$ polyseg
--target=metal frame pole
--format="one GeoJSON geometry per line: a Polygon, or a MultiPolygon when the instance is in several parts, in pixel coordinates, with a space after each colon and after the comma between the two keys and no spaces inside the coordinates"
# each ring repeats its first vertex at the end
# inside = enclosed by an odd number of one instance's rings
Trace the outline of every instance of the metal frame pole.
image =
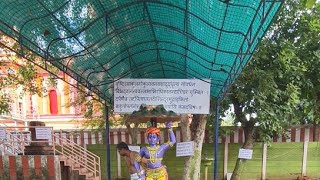
{"type": "Polygon", "coordinates": [[[214,144],[214,180],[218,180],[218,175],[217,177],[218,173],[218,147],[219,131],[219,115],[220,117],[219,112],[219,99],[216,99],[215,106],[215,124],[214,128],[215,126],[214,133],[215,131],[214,144]]]}
{"type": "Polygon", "coordinates": [[[107,179],[110,180],[111,180],[111,176],[110,161],[110,141],[109,136],[110,132],[109,125],[109,120],[108,109],[109,111],[107,104],[105,104],[105,111],[106,127],[106,135],[105,133],[106,139],[106,154],[107,170],[107,179]]]}

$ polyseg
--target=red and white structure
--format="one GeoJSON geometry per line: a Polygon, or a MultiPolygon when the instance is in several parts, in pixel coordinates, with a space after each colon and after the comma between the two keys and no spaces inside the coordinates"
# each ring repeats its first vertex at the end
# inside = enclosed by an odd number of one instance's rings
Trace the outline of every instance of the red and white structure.
{"type": "MultiPolygon", "coordinates": [[[[105,144],[105,136],[106,136],[104,132],[85,131],[74,131],[70,130],[61,132],[55,131],[55,134],[71,140],[72,141],[80,145],[97,144],[105,144]]],[[[313,140],[313,128],[310,126],[296,126],[288,130],[288,138],[284,136],[277,138],[273,138],[273,142],[311,142],[319,140],[320,132],[320,128],[316,128],[316,135],[317,139],[313,140]]],[[[228,128],[229,132],[228,135],[223,136],[219,138],[219,143],[243,143],[245,139],[244,132],[242,128],[228,128]]],[[[110,144],[117,144],[122,141],[132,145],[132,140],[127,130],[123,128],[117,129],[111,129],[109,137],[110,139],[110,144]]],[[[137,144],[147,144],[147,140],[144,133],[145,133],[144,129],[139,129],[137,136],[137,144]]],[[[175,132],[177,142],[183,142],[183,136],[182,131],[178,128],[174,128],[174,134],[175,132]]],[[[213,143],[213,137],[209,137],[211,136],[208,130],[206,130],[204,139],[204,143],[213,143]]],[[[160,143],[167,142],[168,138],[166,131],[161,131],[161,138],[160,143]]]]}

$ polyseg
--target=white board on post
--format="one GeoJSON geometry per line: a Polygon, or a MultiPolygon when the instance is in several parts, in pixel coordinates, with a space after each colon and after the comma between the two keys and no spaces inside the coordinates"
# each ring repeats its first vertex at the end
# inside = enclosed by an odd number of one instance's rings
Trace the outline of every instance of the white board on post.
{"type": "Polygon", "coordinates": [[[140,146],[138,146],[128,145],[130,151],[134,151],[139,153],[140,151],[140,146]]]}
{"type": "Polygon", "coordinates": [[[36,139],[51,139],[51,128],[40,127],[36,127],[38,128],[35,128],[36,135],[36,139]]]}
{"type": "Polygon", "coordinates": [[[238,158],[247,159],[252,159],[253,150],[251,149],[241,149],[243,148],[239,149],[239,151],[238,158]]]}
{"type": "Polygon", "coordinates": [[[184,114],[188,113],[195,114],[209,114],[210,104],[210,79],[198,80],[200,79],[120,79],[114,83],[114,112],[122,114],[129,114],[140,109],[141,104],[152,105],[163,105],[168,112],[170,110],[178,114],[184,114]]]}
{"type": "Polygon", "coordinates": [[[227,180],[230,180],[232,176],[233,173],[227,173],[227,180]]]}
{"type": "Polygon", "coordinates": [[[176,144],[176,157],[189,156],[193,156],[194,154],[194,143],[193,141],[189,141],[187,142],[181,142],[176,144]]]}

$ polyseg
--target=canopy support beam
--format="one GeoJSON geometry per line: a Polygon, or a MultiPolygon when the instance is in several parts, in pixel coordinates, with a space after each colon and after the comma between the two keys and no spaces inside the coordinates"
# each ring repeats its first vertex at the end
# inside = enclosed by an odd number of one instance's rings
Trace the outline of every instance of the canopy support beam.
{"type": "MultiPolygon", "coordinates": [[[[110,132],[109,125],[109,116],[108,112],[109,110],[107,105],[107,101],[106,100],[105,107],[105,112],[106,128],[105,132],[106,144],[106,154],[107,170],[107,179],[110,180],[111,180],[111,170],[110,165],[111,167],[110,158],[110,141],[109,136],[110,132]]],[[[101,177],[101,174],[100,175],[101,177]]]]}
{"type": "Polygon", "coordinates": [[[215,133],[214,142],[214,180],[218,180],[218,149],[219,130],[219,106],[220,100],[217,98],[215,102],[215,118],[214,135],[215,133]]]}

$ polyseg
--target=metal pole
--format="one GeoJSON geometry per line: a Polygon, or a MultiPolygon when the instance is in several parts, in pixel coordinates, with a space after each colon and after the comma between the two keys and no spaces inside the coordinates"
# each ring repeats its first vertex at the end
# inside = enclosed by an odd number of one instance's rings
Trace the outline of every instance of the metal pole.
{"type": "Polygon", "coordinates": [[[106,139],[106,154],[107,170],[107,179],[110,180],[111,180],[111,176],[110,161],[110,141],[109,136],[110,132],[109,127],[109,122],[108,107],[106,103],[105,105],[105,111],[106,127],[106,135],[105,133],[106,139]]]}
{"type": "Polygon", "coordinates": [[[215,106],[215,129],[214,133],[215,131],[214,144],[214,180],[218,180],[218,176],[217,178],[218,172],[218,146],[219,130],[219,101],[220,100],[216,99],[215,106]]]}

